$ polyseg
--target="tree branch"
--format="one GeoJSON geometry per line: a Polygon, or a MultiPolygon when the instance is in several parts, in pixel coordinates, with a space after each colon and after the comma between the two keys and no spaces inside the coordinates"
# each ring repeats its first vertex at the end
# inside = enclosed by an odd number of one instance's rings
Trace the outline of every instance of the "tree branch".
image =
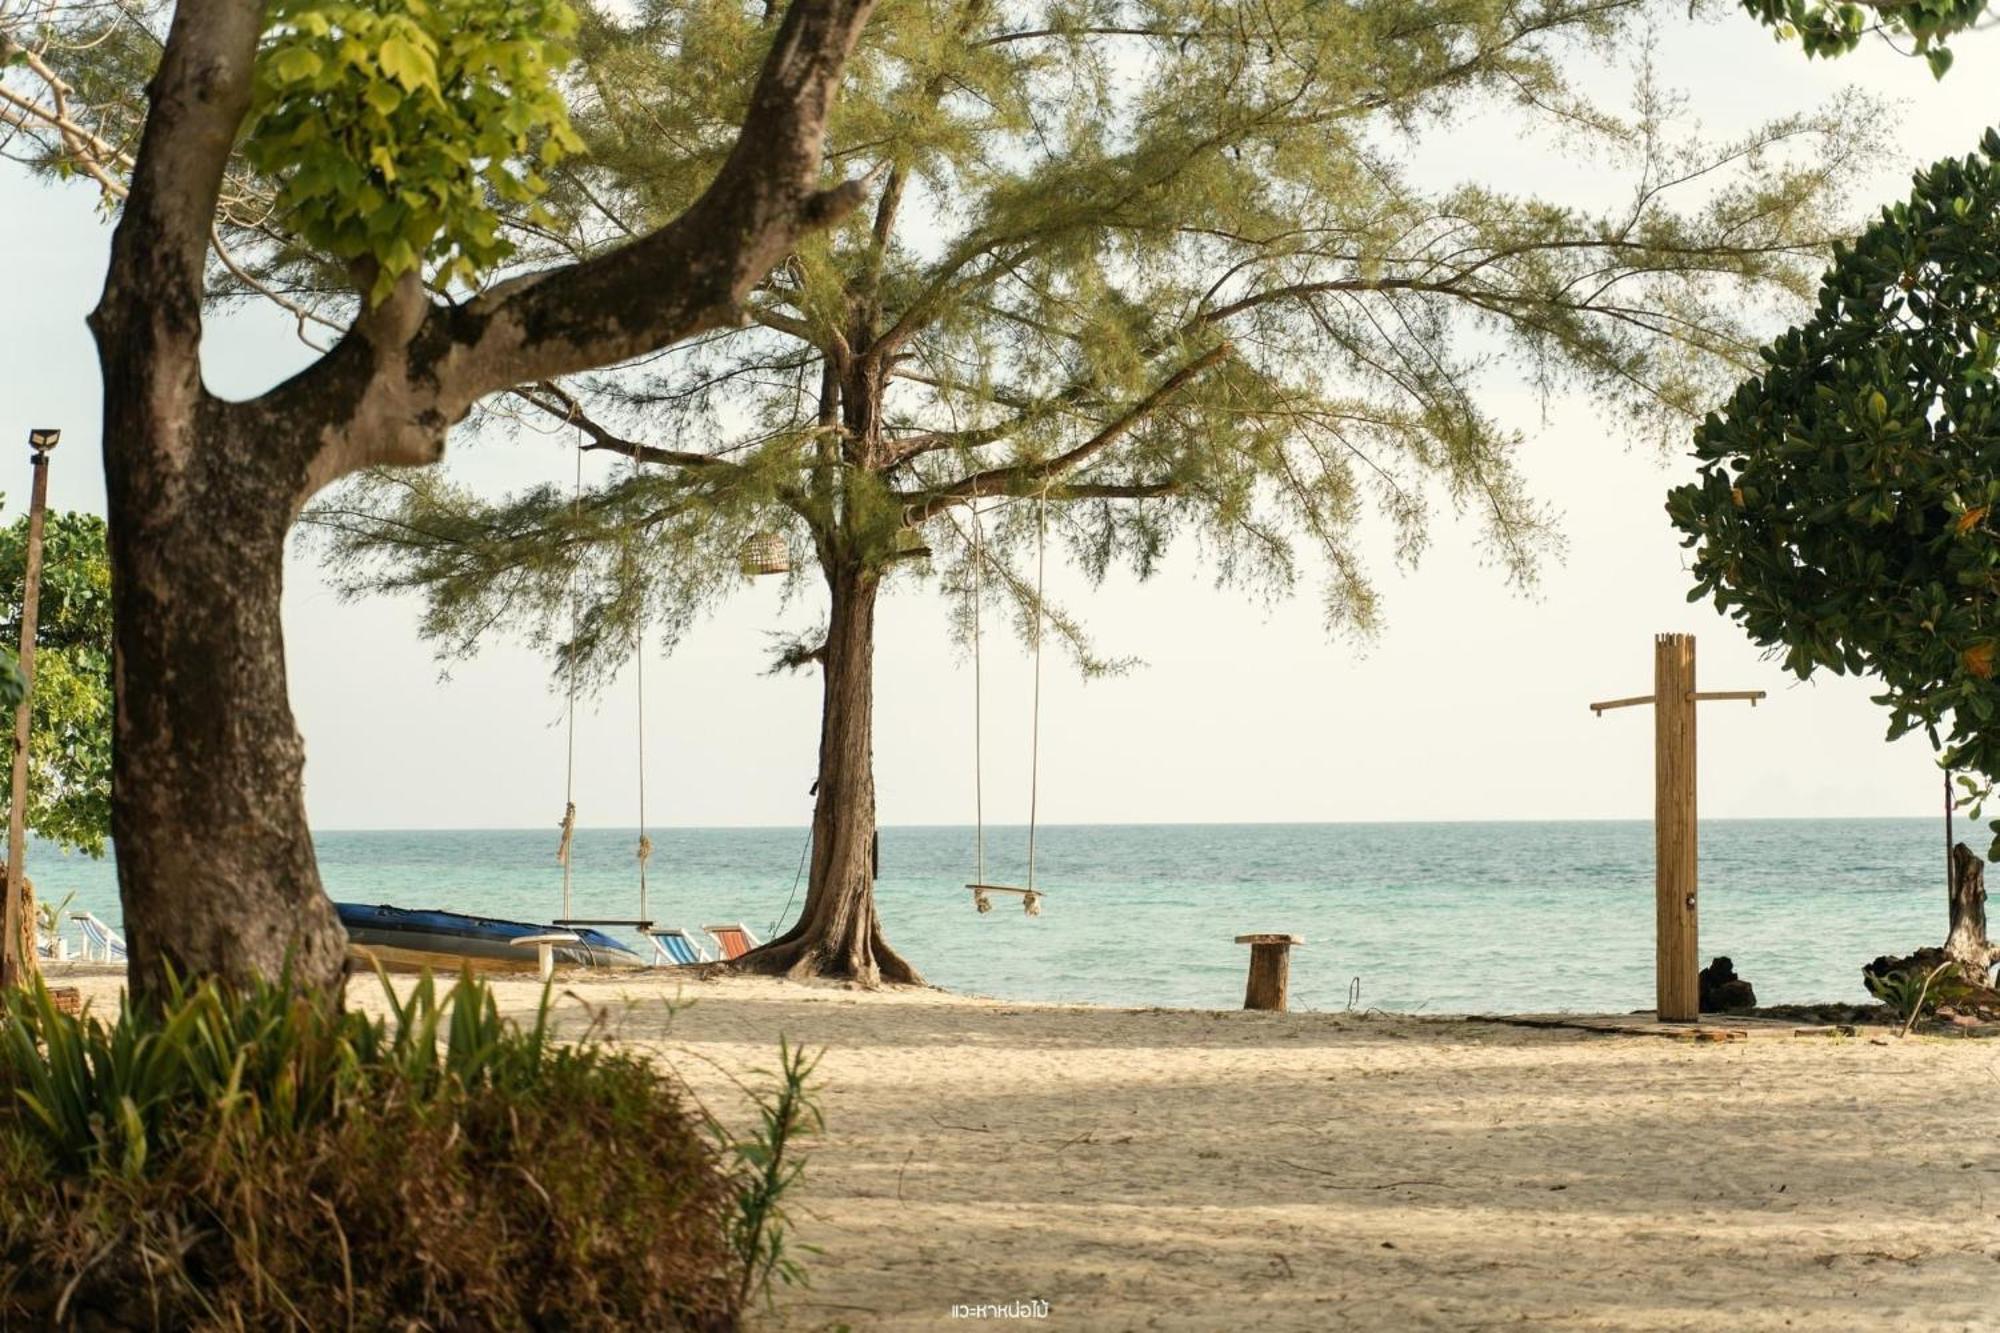
{"type": "Polygon", "coordinates": [[[418,342],[418,364],[436,374],[444,407],[457,416],[489,392],[627,360],[695,334],[741,321],[748,293],[806,232],[832,224],[859,204],[872,184],[872,175],[827,189],[817,187],[827,117],[844,62],[869,12],[872,0],[792,0],[759,77],[737,141],[713,183],[685,213],[647,237],[595,258],[502,284],[466,305],[439,310],[418,342]]]}
{"type": "Polygon", "coordinates": [[[176,8],[160,65],[150,85],[150,108],[134,163],[123,214],[115,231],[104,293],[91,319],[101,341],[145,330],[147,345],[110,348],[110,361],[131,360],[129,373],[140,378],[161,372],[177,381],[176,396],[200,393],[197,355],[205,254],[235,136],[250,105],[253,64],[263,22],[262,0],[203,0],[176,8]],[[153,354],[172,349],[180,354],[180,365],[156,365],[153,354]]]}
{"type": "Polygon", "coordinates": [[[1231,346],[1226,340],[1175,371],[1135,404],[1083,442],[1049,459],[985,470],[945,486],[905,497],[905,522],[913,525],[923,522],[947,508],[970,499],[1017,492],[1058,477],[1088,461],[1128,433],[1186,385],[1233,354],[1231,346]]]}

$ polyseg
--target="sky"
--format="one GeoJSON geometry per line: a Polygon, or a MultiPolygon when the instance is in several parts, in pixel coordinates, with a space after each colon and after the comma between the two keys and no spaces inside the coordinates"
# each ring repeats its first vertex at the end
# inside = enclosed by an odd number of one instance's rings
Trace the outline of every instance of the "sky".
{"type": "MultiPolygon", "coordinates": [[[[1702,689],[1766,689],[1764,704],[1706,703],[1700,716],[1700,812],[1710,818],[1934,815],[1942,780],[1921,736],[1885,743],[1886,716],[1864,680],[1793,681],[1709,606],[1687,604],[1687,561],[1661,510],[1665,491],[1691,473],[1687,459],[1618,437],[1578,398],[1539,399],[1504,388],[1492,402],[1530,437],[1520,462],[1534,492],[1560,512],[1567,550],[1527,596],[1511,589],[1445,509],[1421,565],[1405,573],[1378,559],[1385,628],[1366,646],[1327,636],[1310,574],[1295,598],[1267,604],[1216,586],[1190,546],[1176,549],[1147,584],[1116,574],[1099,590],[1052,568],[1050,595],[1083,614],[1101,651],[1142,661],[1132,673],[1085,683],[1056,655],[1043,665],[1039,812],[1051,824],[1648,818],[1652,808],[1651,713],[1643,708],[1592,716],[1588,701],[1649,692],[1654,633],[1696,634],[1702,689]]],[[[504,639],[446,671],[415,633],[420,609],[412,599],[341,600],[324,582],[309,551],[292,554],[284,608],[293,705],[306,743],[308,808],[316,828],[554,827],[566,786],[564,709],[543,659],[504,639]]],[[[652,825],[765,826],[808,822],[819,707],[818,674],[764,675],[771,631],[813,625],[824,615],[816,589],[786,604],[779,579],[756,580],[668,657],[654,646],[644,672],[646,815],[652,825]]],[[[53,506],[103,511],[97,362],[84,319],[100,288],[110,232],[90,190],[33,184],[0,162],[0,486],[13,513],[26,497],[28,428],[63,429],[50,477],[53,506]]],[[[1915,166],[1972,148],[1992,114],[2000,51],[1992,33],[1961,39],[1947,80],[1873,43],[1843,62],[1808,62],[1737,13],[1698,23],[1673,3],[1659,10],[1658,72],[1712,134],[1825,101],[1850,84],[1893,100],[1895,151],[1863,195],[1883,203],[1903,194],[1915,166]]],[[[936,596],[892,584],[879,613],[875,758],[881,823],[970,824],[974,807],[972,669],[936,596]]],[[[575,791],[582,825],[627,827],[637,822],[638,703],[631,672],[577,711],[575,791]]],[[[1023,822],[1029,802],[1031,663],[1015,641],[992,635],[985,656],[985,815],[993,823],[1023,822]]],[[[295,368],[306,355],[272,312],[244,308],[211,319],[204,368],[215,392],[249,394],[295,368]]],[[[456,478],[490,493],[570,475],[560,438],[455,440],[448,463],[456,478]]],[[[1433,150],[1429,170],[1503,186],[1555,188],[1504,123],[1469,124],[1433,150]]]]}

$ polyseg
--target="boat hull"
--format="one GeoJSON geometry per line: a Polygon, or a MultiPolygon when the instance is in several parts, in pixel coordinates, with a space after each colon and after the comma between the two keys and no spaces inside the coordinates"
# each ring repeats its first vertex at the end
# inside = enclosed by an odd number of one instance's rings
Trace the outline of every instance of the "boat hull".
{"type": "MultiPolygon", "coordinates": [[[[349,958],[361,965],[395,971],[472,971],[484,973],[533,973],[538,966],[537,949],[511,943],[513,939],[550,932],[552,926],[473,916],[441,910],[414,910],[385,905],[334,903],[349,938],[349,958]]],[[[556,946],[553,952],[557,966],[601,969],[645,966],[645,960],[602,932],[577,927],[578,944],[556,946]]]]}

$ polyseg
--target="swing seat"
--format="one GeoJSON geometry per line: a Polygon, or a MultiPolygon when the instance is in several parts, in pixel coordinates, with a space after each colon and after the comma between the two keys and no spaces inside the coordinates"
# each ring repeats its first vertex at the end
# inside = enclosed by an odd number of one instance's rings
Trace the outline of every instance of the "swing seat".
{"type": "Polygon", "coordinates": [[[1026,915],[1037,917],[1040,913],[1040,900],[1046,896],[1046,890],[1021,886],[974,883],[965,885],[973,894],[975,906],[982,914],[991,911],[991,903],[986,895],[990,893],[1007,893],[1021,895],[1026,915]]]}

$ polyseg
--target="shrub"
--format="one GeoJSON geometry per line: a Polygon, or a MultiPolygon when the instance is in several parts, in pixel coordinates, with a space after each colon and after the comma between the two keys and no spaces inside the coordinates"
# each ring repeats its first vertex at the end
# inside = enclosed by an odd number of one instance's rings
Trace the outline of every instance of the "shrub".
{"type": "Polygon", "coordinates": [[[746,1247],[739,1218],[750,1190],[768,1190],[769,1172],[730,1165],[743,1146],[717,1141],[710,1122],[648,1061],[593,1042],[562,1044],[547,1039],[548,997],[527,1029],[501,1019],[489,988],[466,977],[440,997],[427,976],[384,1018],[334,1012],[278,983],[239,991],[178,983],[155,1012],[127,1010],[111,1023],[59,1014],[43,988],[6,996],[0,1025],[0,1327],[159,1328],[733,1328],[750,1287],[769,1273],[773,1240],[763,1232],[746,1247]]]}

